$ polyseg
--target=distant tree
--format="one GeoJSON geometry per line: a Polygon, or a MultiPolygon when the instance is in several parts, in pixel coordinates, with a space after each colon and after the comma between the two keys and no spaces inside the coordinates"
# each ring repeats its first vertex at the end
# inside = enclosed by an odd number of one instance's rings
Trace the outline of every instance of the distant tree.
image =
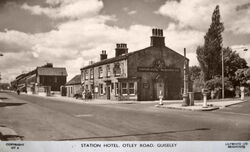
{"type": "Polygon", "coordinates": [[[200,79],[201,73],[201,68],[198,66],[191,66],[189,69],[190,77],[192,81],[196,79],[200,79]]]}
{"type": "Polygon", "coordinates": [[[250,68],[246,68],[244,69],[238,69],[235,73],[235,78],[238,82],[240,86],[241,85],[245,86],[250,84],[250,80],[249,82],[250,78],[250,68]]]}
{"type": "Polygon", "coordinates": [[[211,80],[214,76],[221,75],[221,60],[222,40],[222,32],[224,31],[224,27],[222,22],[220,20],[220,15],[219,6],[217,5],[213,13],[212,18],[212,22],[208,31],[204,37],[205,43],[204,41],[204,46],[199,46],[196,51],[198,60],[202,71],[204,75],[204,81],[211,80]]]}

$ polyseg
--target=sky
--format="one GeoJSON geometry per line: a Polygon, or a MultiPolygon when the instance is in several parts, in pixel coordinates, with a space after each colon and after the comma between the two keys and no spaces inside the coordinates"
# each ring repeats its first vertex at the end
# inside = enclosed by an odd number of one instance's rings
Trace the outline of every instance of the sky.
{"type": "Polygon", "coordinates": [[[220,5],[221,20],[224,24],[225,30],[223,33],[223,47],[230,47],[244,57],[250,66],[250,0],[242,0],[238,1],[226,0],[122,0],[0,0],[0,53],[4,54],[0,58],[0,69],[2,82],[9,82],[22,73],[28,72],[49,62],[56,67],[66,67],[68,74],[68,80],[77,74],[80,74],[80,68],[89,64],[89,61],[99,61],[101,51],[106,50],[108,54],[108,58],[114,57],[116,43],[127,43],[130,52],[149,47],[152,28],[160,28],[164,30],[165,42],[166,46],[183,55],[183,49],[187,48],[187,56],[190,60],[190,66],[199,64],[196,57],[196,47],[204,44],[204,36],[208,29],[211,22],[211,17],[216,5],[220,5]],[[242,51],[247,47],[249,51],[242,51]]]}

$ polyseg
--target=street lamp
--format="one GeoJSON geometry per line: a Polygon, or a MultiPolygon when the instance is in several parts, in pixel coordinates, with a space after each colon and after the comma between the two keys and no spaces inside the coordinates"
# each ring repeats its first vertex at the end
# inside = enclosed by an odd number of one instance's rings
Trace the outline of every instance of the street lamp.
{"type": "Polygon", "coordinates": [[[224,58],[223,47],[221,48],[222,58],[222,99],[224,99],[224,58]]]}

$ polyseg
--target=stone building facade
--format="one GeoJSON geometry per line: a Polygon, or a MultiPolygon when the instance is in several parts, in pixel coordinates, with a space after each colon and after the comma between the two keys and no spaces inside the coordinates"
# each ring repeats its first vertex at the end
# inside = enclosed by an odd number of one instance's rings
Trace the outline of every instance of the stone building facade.
{"type": "Polygon", "coordinates": [[[23,92],[27,92],[25,93],[32,94],[47,95],[60,93],[60,88],[61,86],[66,84],[67,74],[66,68],[57,67],[53,67],[53,64],[49,63],[45,65],[37,68],[27,73],[22,74],[16,77],[16,79],[11,83],[12,87],[23,92]]]}
{"type": "Polygon", "coordinates": [[[106,51],[102,51],[100,57],[100,61],[82,68],[81,69],[81,81],[83,89],[92,92],[94,98],[100,99],[121,100],[136,100],[140,101],[157,100],[161,94],[164,99],[182,99],[183,81],[183,71],[184,63],[188,64],[188,59],[169,48],[165,46],[165,39],[163,35],[163,30],[159,29],[153,29],[150,44],[150,46],[146,48],[128,53],[127,45],[122,43],[116,45],[115,53],[115,57],[108,59],[107,56],[106,51]]]}

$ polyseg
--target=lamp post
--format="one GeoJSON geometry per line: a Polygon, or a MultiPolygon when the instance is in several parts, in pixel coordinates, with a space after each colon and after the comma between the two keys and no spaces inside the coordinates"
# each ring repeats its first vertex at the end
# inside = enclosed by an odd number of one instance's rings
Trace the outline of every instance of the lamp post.
{"type": "Polygon", "coordinates": [[[184,68],[183,69],[184,81],[183,96],[183,102],[182,106],[188,106],[188,92],[187,94],[188,90],[188,81],[187,70],[186,55],[186,48],[184,48],[184,68]]]}
{"type": "Polygon", "coordinates": [[[224,57],[223,48],[221,48],[222,60],[222,99],[224,99],[224,84],[225,86],[224,81],[224,57]]]}

